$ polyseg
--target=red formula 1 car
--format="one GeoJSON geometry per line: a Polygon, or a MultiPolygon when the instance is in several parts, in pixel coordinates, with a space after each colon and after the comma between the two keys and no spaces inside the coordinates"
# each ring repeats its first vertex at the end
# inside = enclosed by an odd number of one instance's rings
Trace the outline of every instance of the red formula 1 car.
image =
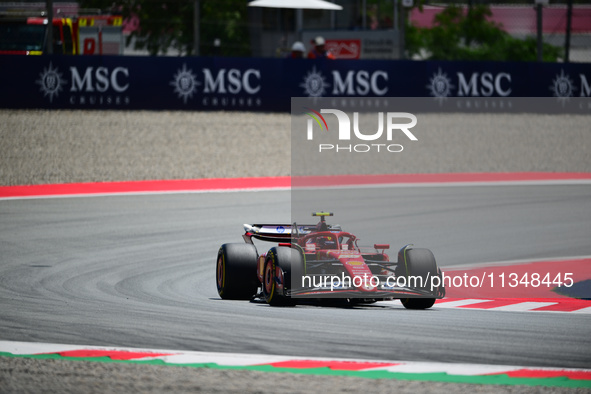
{"type": "Polygon", "coordinates": [[[376,244],[369,250],[358,246],[358,237],[342,230],[340,226],[327,224],[325,218],[333,213],[319,212],[312,214],[321,218],[317,225],[245,224],[244,244],[223,244],[218,252],[216,271],[216,282],[219,295],[223,299],[246,299],[255,300],[258,296],[272,306],[291,305],[307,299],[340,298],[359,303],[368,303],[380,300],[400,299],[407,309],[425,309],[431,307],[437,298],[444,298],[445,292],[441,279],[441,274],[431,250],[414,248],[410,245],[404,246],[398,253],[397,262],[391,262],[385,251],[389,249],[389,244],[376,244]],[[252,239],[278,243],[260,256],[252,239]]]}

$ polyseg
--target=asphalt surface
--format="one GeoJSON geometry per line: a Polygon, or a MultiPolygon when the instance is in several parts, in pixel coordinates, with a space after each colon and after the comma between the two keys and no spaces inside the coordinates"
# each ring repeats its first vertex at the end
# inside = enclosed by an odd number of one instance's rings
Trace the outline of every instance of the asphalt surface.
{"type": "MultiPolygon", "coordinates": [[[[395,305],[378,305],[356,308],[301,306],[293,308],[272,308],[262,304],[220,300],[215,289],[215,255],[221,242],[241,242],[242,223],[290,222],[291,193],[286,191],[63,198],[0,201],[0,331],[3,340],[310,356],[591,368],[590,317],[576,314],[498,312],[433,308],[425,311],[410,311],[395,305]]],[[[395,249],[409,242],[432,249],[441,266],[503,260],[591,255],[591,185],[530,185],[526,186],[495,186],[383,188],[372,190],[372,199],[361,208],[354,191],[340,191],[342,198],[330,206],[321,195],[294,200],[294,212],[312,205],[335,211],[336,221],[368,242],[390,242],[395,249]],[[383,205],[389,201],[391,209],[384,212],[383,205]],[[356,211],[347,210],[357,204],[356,211]]]]}

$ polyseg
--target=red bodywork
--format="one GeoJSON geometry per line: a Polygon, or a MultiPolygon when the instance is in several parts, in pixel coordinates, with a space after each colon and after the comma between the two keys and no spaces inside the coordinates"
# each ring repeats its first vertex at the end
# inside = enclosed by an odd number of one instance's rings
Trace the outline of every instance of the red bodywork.
{"type": "MultiPolygon", "coordinates": [[[[310,234],[303,237],[297,241],[298,246],[302,248],[305,254],[315,254],[315,260],[337,260],[341,263],[346,275],[354,281],[358,281],[364,285],[358,287],[358,291],[369,292],[378,290],[368,280],[373,274],[367,265],[361,252],[357,246],[357,237],[349,232],[318,231],[310,234]]],[[[381,253],[381,259],[384,261],[389,261],[388,255],[381,253]]],[[[388,249],[390,245],[380,245],[384,249],[388,249]]]]}
{"type": "MultiPolygon", "coordinates": [[[[322,299],[329,298],[345,299],[349,302],[365,303],[383,300],[401,299],[404,306],[409,309],[423,309],[431,307],[436,299],[445,297],[445,288],[441,285],[441,273],[430,250],[413,248],[411,244],[403,246],[398,253],[396,261],[392,261],[385,251],[390,248],[389,244],[374,244],[373,248],[359,247],[357,236],[342,230],[340,226],[327,224],[323,218],[333,214],[322,212],[312,214],[322,218],[317,225],[255,224],[245,224],[244,240],[253,247],[234,250],[235,268],[239,274],[235,279],[238,283],[256,264],[256,276],[251,284],[263,290],[255,297],[264,297],[265,301],[272,305],[294,304],[296,298],[322,299]],[[278,244],[260,255],[254,243],[254,239],[278,244]]],[[[223,295],[224,281],[217,285],[223,295]]],[[[221,250],[222,255],[231,244],[226,244],[221,250]]],[[[248,287],[243,296],[248,296],[248,287]]]]}
{"type": "MultiPolygon", "coordinates": [[[[358,244],[358,238],[353,234],[334,228],[323,231],[316,230],[316,226],[310,225],[300,226],[300,230],[304,229],[308,231],[292,233],[287,231],[283,232],[269,232],[273,229],[282,229],[288,226],[276,225],[256,225],[252,228],[258,230],[265,228],[268,232],[258,231],[246,231],[244,238],[246,242],[252,243],[252,238],[275,242],[281,247],[290,247],[300,251],[304,259],[304,264],[309,271],[312,266],[321,266],[324,262],[339,275],[343,275],[356,284],[355,289],[332,289],[328,292],[324,290],[311,288],[304,291],[304,295],[336,295],[342,293],[356,292],[358,297],[384,297],[384,289],[376,286],[371,278],[379,275],[392,276],[396,262],[390,262],[389,255],[383,252],[390,248],[390,244],[374,244],[374,249],[368,252],[362,251],[358,244]],[[372,270],[368,264],[375,265],[380,265],[372,270]]],[[[266,253],[259,255],[257,266],[257,276],[259,283],[263,283],[266,253]]],[[[278,282],[278,286],[283,287],[283,277],[278,282]]],[[[282,273],[278,268],[277,277],[281,277],[282,273]]]]}

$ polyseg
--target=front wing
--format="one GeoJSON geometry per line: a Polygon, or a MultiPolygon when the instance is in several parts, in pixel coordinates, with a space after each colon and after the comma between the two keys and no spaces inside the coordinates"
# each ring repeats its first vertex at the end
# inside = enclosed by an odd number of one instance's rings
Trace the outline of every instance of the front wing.
{"type": "MultiPolygon", "coordinates": [[[[285,290],[285,295],[295,298],[354,298],[375,299],[402,298],[415,298],[419,297],[426,298],[436,298],[440,299],[444,297],[445,293],[442,288],[438,288],[432,289],[407,286],[396,286],[387,282],[387,276],[378,276],[374,276],[379,280],[379,284],[368,291],[360,288],[364,286],[344,285],[335,282],[331,285],[330,281],[315,286],[297,287],[293,287],[285,290]]],[[[311,277],[317,276],[323,278],[327,276],[323,275],[311,275],[311,277]]],[[[313,282],[313,278],[310,282],[316,284],[322,281],[313,282]]]]}

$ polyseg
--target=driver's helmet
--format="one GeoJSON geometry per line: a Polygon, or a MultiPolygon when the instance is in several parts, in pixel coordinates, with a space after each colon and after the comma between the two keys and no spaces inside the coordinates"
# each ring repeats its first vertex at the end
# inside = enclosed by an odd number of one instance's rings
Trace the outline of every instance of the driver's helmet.
{"type": "Polygon", "coordinates": [[[329,240],[328,237],[321,237],[317,239],[317,244],[320,249],[336,249],[337,245],[337,241],[333,238],[329,240]]]}

